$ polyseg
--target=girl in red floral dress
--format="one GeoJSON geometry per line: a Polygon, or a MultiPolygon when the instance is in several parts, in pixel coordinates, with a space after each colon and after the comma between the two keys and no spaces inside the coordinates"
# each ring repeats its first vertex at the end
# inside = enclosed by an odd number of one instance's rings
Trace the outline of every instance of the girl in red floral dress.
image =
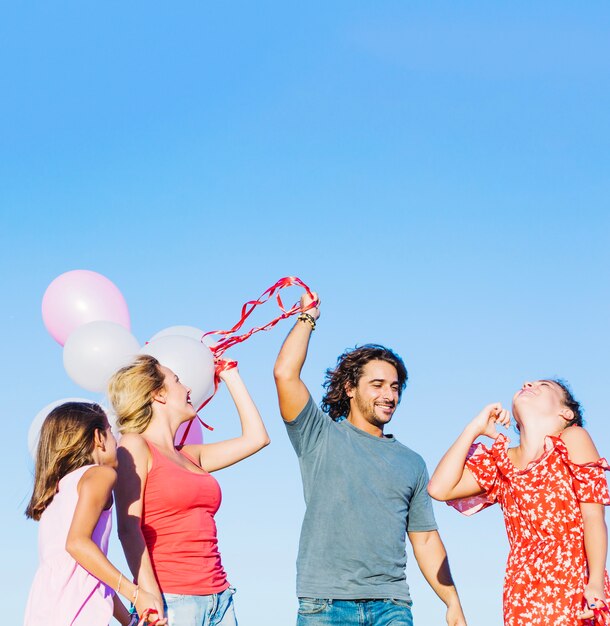
{"type": "Polygon", "coordinates": [[[601,459],[590,436],[582,427],[581,409],[564,383],[555,379],[525,383],[513,398],[512,412],[520,434],[519,445],[508,448],[509,439],[496,431],[496,424],[510,426],[510,413],[498,403],[489,404],[468,425],[440,462],[431,479],[428,490],[433,498],[446,502],[468,516],[498,501],[503,511],[510,547],[504,586],[504,623],[508,626],[564,626],[610,624],[610,581],[605,570],[607,551],[607,530],[604,518],[604,505],[610,504],[610,498],[604,472],[610,468],[605,459],[601,459]],[[481,434],[496,440],[491,448],[472,443],[481,434]]]}

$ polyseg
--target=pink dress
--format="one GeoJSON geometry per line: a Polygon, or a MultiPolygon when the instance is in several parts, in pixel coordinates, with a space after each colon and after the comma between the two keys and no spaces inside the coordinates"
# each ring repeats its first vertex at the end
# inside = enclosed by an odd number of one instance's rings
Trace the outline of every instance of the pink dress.
{"type": "MultiPolygon", "coordinates": [[[[584,540],[583,521],[579,503],[610,504],[610,496],[604,474],[610,467],[605,459],[583,465],[574,464],[569,458],[566,446],[560,438],[547,436],[543,455],[519,471],[507,456],[508,439],[501,434],[490,449],[481,444],[473,445],[466,464],[485,494],[447,503],[468,516],[497,502],[503,510],[510,548],[504,585],[504,622],[506,626],[593,626],[594,620],[579,621],[575,616],[583,610],[583,592],[588,576],[584,540]]],[[[610,581],[606,573],[605,593],[610,596],[610,581]]]]}
{"type": "MultiPolygon", "coordinates": [[[[60,480],[58,492],[42,515],[39,524],[39,566],[32,585],[25,613],[24,626],[108,626],[113,614],[113,598],[114,592],[78,564],[64,548],[78,499],[77,486],[80,479],[92,465],[87,465],[71,472],[60,480]]],[[[102,512],[92,538],[106,555],[112,523],[111,509],[102,512]]]]}

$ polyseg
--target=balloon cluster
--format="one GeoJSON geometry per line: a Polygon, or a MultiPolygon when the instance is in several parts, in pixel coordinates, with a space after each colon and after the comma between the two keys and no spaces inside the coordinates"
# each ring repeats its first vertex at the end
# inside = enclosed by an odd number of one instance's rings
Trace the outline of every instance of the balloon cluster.
{"type": "MultiPolygon", "coordinates": [[[[45,326],[50,334],[63,348],[63,363],[68,376],[79,386],[91,392],[105,392],[110,377],[116,370],[132,361],[137,354],[149,354],[174,371],[190,389],[193,406],[199,407],[214,394],[214,355],[203,339],[204,331],[190,326],[173,326],[156,333],[143,347],[131,332],[130,315],[125,299],[114,283],[99,273],[87,270],[73,270],[60,275],[48,287],[42,299],[42,315],[45,326]]],[[[66,398],[49,403],[34,418],[28,434],[28,447],[34,457],[40,428],[47,414],[55,407],[74,398],[66,398]]],[[[190,428],[187,443],[201,443],[201,428],[190,428]]],[[[181,440],[184,424],[176,435],[176,441],[181,440]]],[[[106,410],[112,424],[114,416],[106,410]]]]}

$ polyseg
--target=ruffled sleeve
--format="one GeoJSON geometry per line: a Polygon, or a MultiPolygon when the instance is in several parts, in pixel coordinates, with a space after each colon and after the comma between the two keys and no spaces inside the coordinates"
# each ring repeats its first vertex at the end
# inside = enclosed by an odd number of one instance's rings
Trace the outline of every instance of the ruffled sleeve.
{"type": "Polygon", "coordinates": [[[465,466],[469,469],[479,486],[486,491],[485,493],[473,496],[448,501],[447,504],[465,515],[470,516],[496,503],[498,499],[499,471],[494,457],[491,450],[480,443],[471,445],[467,458],[465,466]]]}
{"type": "Polygon", "coordinates": [[[597,461],[581,465],[575,463],[569,460],[566,449],[565,460],[572,477],[572,482],[575,494],[578,501],[584,503],[593,503],[605,505],[610,505],[610,495],[606,478],[605,471],[610,471],[610,466],[605,458],[601,458],[597,461]]]}

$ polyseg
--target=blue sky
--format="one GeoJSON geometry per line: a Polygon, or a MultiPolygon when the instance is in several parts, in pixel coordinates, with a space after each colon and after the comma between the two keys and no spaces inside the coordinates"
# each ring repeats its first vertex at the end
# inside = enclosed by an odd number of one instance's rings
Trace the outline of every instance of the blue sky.
{"type": "MultiPolygon", "coordinates": [[[[524,379],[560,375],[570,380],[601,453],[610,456],[607,411],[610,298],[610,179],[608,169],[610,90],[610,10],[606,3],[433,3],[380,2],[183,4],[161,7],[142,2],[98,5],[64,2],[4,6],[0,23],[0,258],[2,374],[6,387],[0,413],[7,434],[2,464],[5,501],[2,586],[7,592],[4,621],[19,624],[36,561],[36,525],[22,516],[32,480],[26,441],[28,426],[41,407],[58,398],[88,395],[71,382],[63,370],[61,349],[44,330],[40,312],[42,295],[53,278],[69,269],[95,269],[115,282],[129,303],[133,332],[141,343],[164,327],[186,323],[206,329],[229,328],[237,319],[241,304],[286,275],[297,275],[320,293],[324,305],[303,376],[318,401],[324,371],[345,348],[371,341],[386,343],[403,355],[411,377],[390,431],[424,456],[431,470],[466,421],[490,400],[507,402],[524,379]]],[[[218,474],[225,497],[218,519],[221,550],[231,580],[238,588],[237,615],[245,626],[263,626],[273,605],[274,624],[292,623],[295,614],[294,565],[303,506],[298,466],[279,418],[271,370],[289,321],[233,349],[243,375],[268,425],[273,444],[255,457],[218,474]]],[[[470,626],[501,625],[501,584],[507,547],[500,511],[493,509],[467,520],[440,504],[435,508],[470,626]]],[[[442,608],[411,562],[408,571],[417,623],[442,623],[442,608]]],[[[238,419],[223,388],[202,415],[217,427],[208,440],[234,436],[238,419]]],[[[256,314],[255,323],[276,315],[271,303],[256,314]]],[[[121,563],[116,537],[111,554],[121,563]]],[[[285,299],[297,300],[296,288],[285,299]]]]}

